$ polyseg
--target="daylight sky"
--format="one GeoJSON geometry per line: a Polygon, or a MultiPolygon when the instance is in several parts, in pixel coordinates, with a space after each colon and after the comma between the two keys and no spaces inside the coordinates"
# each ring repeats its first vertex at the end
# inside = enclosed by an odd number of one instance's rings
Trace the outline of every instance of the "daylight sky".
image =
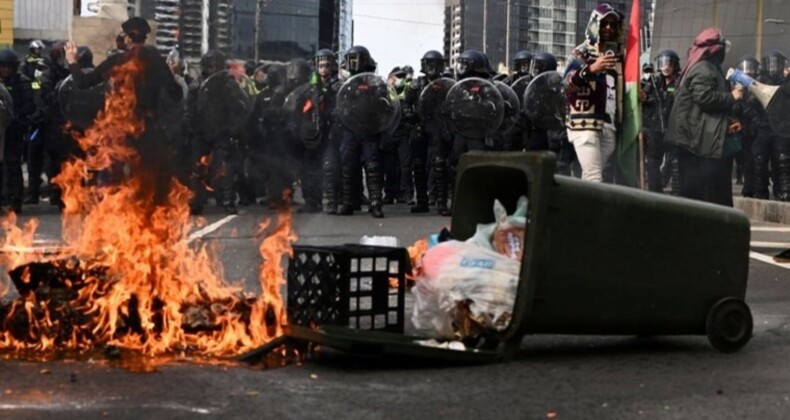
{"type": "Polygon", "coordinates": [[[353,0],[353,12],[355,28],[354,43],[368,48],[375,61],[379,63],[378,74],[387,75],[393,67],[409,64],[419,73],[419,60],[425,51],[433,49],[441,52],[443,48],[443,36],[444,0],[353,0]]]}

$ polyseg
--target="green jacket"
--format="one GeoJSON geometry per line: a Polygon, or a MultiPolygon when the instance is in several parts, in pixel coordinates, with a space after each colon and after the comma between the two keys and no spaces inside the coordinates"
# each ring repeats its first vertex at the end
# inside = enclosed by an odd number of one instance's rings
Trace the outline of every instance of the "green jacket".
{"type": "Polygon", "coordinates": [[[674,105],[671,112],[669,129],[667,134],[666,141],[691,152],[701,157],[710,158],[721,158],[728,125],[728,117],[736,101],[731,95],[729,86],[719,66],[707,60],[702,60],[692,67],[682,81],[676,95],[674,105]]]}

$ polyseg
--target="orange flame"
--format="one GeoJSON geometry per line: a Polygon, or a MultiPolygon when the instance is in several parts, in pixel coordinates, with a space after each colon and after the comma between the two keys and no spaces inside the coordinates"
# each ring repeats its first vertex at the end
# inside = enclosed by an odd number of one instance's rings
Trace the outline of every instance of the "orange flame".
{"type": "Polygon", "coordinates": [[[428,249],[428,240],[425,238],[416,241],[413,245],[408,247],[407,249],[410,259],[412,270],[406,276],[408,280],[413,281],[417,279],[422,273],[422,257],[428,249]]]}
{"type": "MultiPolygon", "coordinates": [[[[135,88],[144,69],[140,60],[135,57],[117,68],[112,77],[112,88],[94,125],[76,139],[87,157],[66,163],[55,181],[62,189],[65,206],[63,228],[64,250],[47,258],[63,272],[79,268],[81,275],[75,280],[62,275],[57,279],[65,286],[66,296],[42,298],[35,293],[24,294],[5,308],[0,303],[0,316],[5,309],[7,315],[0,325],[0,349],[46,351],[57,349],[87,350],[100,345],[113,345],[151,355],[190,354],[221,356],[237,354],[265,344],[283,333],[284,307],[280,290],[284,282],[282,260],[298,237],[292,232],[290,208],[278,213],[277,223],[260,247],[263,260],[260,278],[262,294],[256,298],[243,295],[241,288],[226,283],[216,251],[205,246],[189,246],[188,234],[193,227],[189,214],[190,191],[174,179],[167,183],[167,194],[163,201],[156,201],[149,181],[158,174],[145,173],[135,146],[144,141],[155,141],[151,135],[143,136],[146,121],[135,111],[137,103],[135,88]],[[126,165],[126,177],[112,185],[96,185],[88,181],[88,176],[118,166],[120,161],[126,165]]],[[[32,244],[37,223],[33,220],[20,229],[13,215],[2,221],[5,237],[1,264],[11,268],[46,258],[21,251],[14,252],[15,246],[32,244]]],[[[8,293],[10,285],[4,280],[0,285],[0,299],[8,293]]],[[[261,226],[261,232],[270,225],[267,219],[261,226]]]]}

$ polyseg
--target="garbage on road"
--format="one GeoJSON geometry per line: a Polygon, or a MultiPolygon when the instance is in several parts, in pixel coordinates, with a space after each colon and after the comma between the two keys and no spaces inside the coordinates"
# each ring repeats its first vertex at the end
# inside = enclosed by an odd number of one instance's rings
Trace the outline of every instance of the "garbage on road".
{"type": "Polygon", "coordinates": [[[473,338],[490,331],[502,332],[509,327],[518,286],[526,222],[527,198],[522,196],[515,213],[508,216],[504,206],[496,199],[493,208],[496,222],[478,225],[476,234],[467,241],[450,240],[437,244],[426,251],[421,262],[421,275],[415,279],[416,283],[412,291],[416,300],[411,320],[417,331],[429,337],[451,340],[473,338]]]}

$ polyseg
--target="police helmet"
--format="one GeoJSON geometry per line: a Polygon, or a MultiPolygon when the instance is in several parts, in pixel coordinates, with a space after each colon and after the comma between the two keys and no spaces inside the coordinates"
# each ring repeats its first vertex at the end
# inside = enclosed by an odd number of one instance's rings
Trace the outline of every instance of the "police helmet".
{"type": "Polygon", "coordinates": [[[738,61],[736,68],[753,78],[758,77],[760,64],[756,57],[752,55],[743,55],[738,61]]]}
{"type": "Polygon", "coordinates": [[[263,66],[263,71],[265,75],[264,84],[270,87],[276,87],[284,84],[287,79],[287,71],[286,67],[281,64],[277,63],[271,63],[263,66]]]}
{"type": "Polygon", "coordinates": [[[769,76],[775,78],[781,77],[787,65],[787,57],[781,52],[777,50],[769,50],[762,59],[762,71],[769,76]]]}
{"type": "Polygon", "coordinates": [[[527,75],[530,71],[531,65],[533,58],[533,54],[525,50],[517,52],[513,59],[513,68],[515,72],[519,75],[527,75]]]}
{"type": "Polygon", "coordinates": [[[320,49],[315,53],[314,58],[314,65],[317,70],[319,65],[323,63],[329,63],[330,68],[334,70],[336,59],[334,52],[329,49],[320,49]]]}
{"type": "Polygon", "coordinates": [[[672,50],[666,49],[659,52],[655,59],[655,66],[657,70],[661,72],[664,76],[668,76],[672,74],[680,73],[680,59],[677,53],[672,50]]]}
{"type": "Polygon", "coordinates": [[[56,63],[60,65],[65,65],[65,42],[61,41],[56,41],[51,47],[49,53],[49,58],[52,63],[56,63]]]}
{"type": "Polygon", "coordinates": [[[426,52],[423,56],[421,60],[421,72],[429,77],[438,77],[441,73],[444,68],[444,56],[439,52],[435,50],[431,50],[426,52]]]}
{"type": "Polygon", "coordinates": [[[20,61],[19,57],[15,51],[11,49],[4,49],[0,51],[0,64],[4,64],[19,65],[20,61]]]}
{"type": "Polygon", "coordinates": [[[29,45],[29,51],[32,53],[38,54],[40,55],[42,51],[45,47],[44,43],[40,40],[33,40],[29,45]]]}
{"type": "Polygon", "coordinates": [[[225,54],[220,51],[216,50],[210,50],[201,58],[200,62],[202,73],[206,77],[211,75],[217,72],[222,71],[226,69],[226,58],[225,54]]]}
{"type": "Polygon", "coordinates": [[[93,60],[94,57],[92,51],[89,47],[85,46],[79,46],[77,52],[77,63],[81,69],[92,68],[94,67],[93,60]]]}
{"type": "Polygon", "coordinates": [[[459,79],[470,77],[478,77],[489,78],[494,72],[490,68],[487,56],[483,53],[477,50],[467,50],[459,55],[456,65],[456,73],[459,79]]]}
{"type": "Polygon", "coordinates": [[[311,69],[309,63],[303,59],[294,59],[288,63],[286,71],[288,82],[291,86],[298,86],[308,82],[311,74],[311,69]]]}
{"type": "Polygon", "coordinates": [[[532,58],[531,72],[532,76],[536,76],[545,72],[550,71],[556,71],[557,67],[557,62],[556,58],[553,54],[546,52],[537,52],[532,58]]]}
{"type": "Polygon", "coordinates": [[[345,54],[345,68],[353,75],[364,72],[371,72],[375,71],[377,64],[372,58],[367,48],[363,46],[352,46],[345,54]]]}

